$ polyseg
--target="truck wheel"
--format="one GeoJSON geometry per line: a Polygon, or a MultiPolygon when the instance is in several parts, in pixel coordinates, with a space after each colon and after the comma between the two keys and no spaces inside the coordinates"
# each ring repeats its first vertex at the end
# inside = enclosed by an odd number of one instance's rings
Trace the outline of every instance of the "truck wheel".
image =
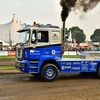
{"type": "Polygon", "coordinates": [[[100,66],[99,64],[97,71],[97,75],[96,75],[99,79],[100,77],[100,66]]]}
{"type": "Polygon", "coordinates": [[[58,67],[57,69],[56,65],[52,64],[46,64],[42,67],[41,72],[41,74],[40,74],[43,81],[47,82],[51,82],[55,80],[57,78],[58,74],[58,67]]]}

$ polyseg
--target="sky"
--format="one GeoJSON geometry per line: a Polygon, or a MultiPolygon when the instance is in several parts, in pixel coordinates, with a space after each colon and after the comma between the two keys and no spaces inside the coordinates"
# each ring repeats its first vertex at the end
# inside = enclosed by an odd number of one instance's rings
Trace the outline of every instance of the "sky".
{"type": "MultiPolygon", "coordinates": [[[[23,23],[30,24],[32,25],[34,21],[41,24],[50,24],[55,25],[61,27],[62,27],[62,23],[60,14],[62,9],[59,3],[61,1],[59,0],[0,0],[0,24],[5,24],[11,21],[14,13],[17,21],[18,20],[22,22],[23,23]]],[[[74,26],[78,26],[79,28],[83,29],[83,30],[86,35],[86,40],[90,40],[90,35],[92,35],[95,29],[96,29],[100,28],[100,2],[96,7],[87,13],[81,12],[83,11],[78,10],[70,13],[66,21],[66,26],[68,29],[74,26]]]]}

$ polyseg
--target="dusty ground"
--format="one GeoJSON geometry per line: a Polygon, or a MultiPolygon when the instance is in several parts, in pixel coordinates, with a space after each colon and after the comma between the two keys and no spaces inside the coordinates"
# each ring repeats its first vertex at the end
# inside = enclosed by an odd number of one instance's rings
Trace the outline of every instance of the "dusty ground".
{"type": "Polygon", "coordinates": [[[0,72],[0,100],[100,100],[100,79],[97,79],[93,76],[83,76],[79,73],[69,74],[60,74],[57,79],[53,82],[43,82],[38,78],[35,77],[30,74],[23,74],[16,72],[16,73],[11,70],[10,70],[8,74],[6,69],[5,71],[1,72],[3,71],[0,72]]]}
{"type": "Polygon", "coordinates": [[[13,59],[0,59],[0,66],[14,66],[15,64],[15,60],[13,59]]]}
{"type": "MultiPolygon", "coordinates": [[[[16,70],[0,70],[0,100],[100,100],[100,79],[97,79],[93,76],[83,76],[79,73],[67,74],[59,74],[58,78],[53,82],[42,82],[40,78],[37,78],[33,76],[30,74],[24,74],[16,70]]],[[[0,60],[0,66],[14,66],[15,63],[14,60],[0,60]]]]}

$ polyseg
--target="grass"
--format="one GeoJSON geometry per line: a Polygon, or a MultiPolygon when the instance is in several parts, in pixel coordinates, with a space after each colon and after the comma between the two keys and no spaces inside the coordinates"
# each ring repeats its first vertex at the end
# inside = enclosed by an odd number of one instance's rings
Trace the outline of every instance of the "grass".
{"type": "Polygon", "coordinates": [[[15,66],[2,66],[1,68],[0,66],[0,70],[7,69],[15,69],[15,66]]]}
{"type": "Polygon", "coordinates": [[[0,56],[0,59],[16,59],[16,57],[14,56],[0,56]]]}
{"type": "MultiPolygon", "coordinates": [[[[81,56],[77,55],[64,55],[63,58],[79,58],[81,56]]],[[[2,66],[1,65],[0,70],[9,69],[15,69],[15,66],[2,66]]],[[[16,57],[14,56],[0,56],[0,59],[16,59],[16,57]]]]}
{"type": "Polygon", "coordinates": [[[63,58],[80,58],[80,56],[78,55],[63,55],[63,58]]]}
{"type": "MultiPolygon", "coordinates": [[[[63,55],[63,58],[79,58],[81,56],[77,55],[63,55]]],[[[16,59],[16,57],[14,56],[0,56],[0,59],[16,59]]]]}

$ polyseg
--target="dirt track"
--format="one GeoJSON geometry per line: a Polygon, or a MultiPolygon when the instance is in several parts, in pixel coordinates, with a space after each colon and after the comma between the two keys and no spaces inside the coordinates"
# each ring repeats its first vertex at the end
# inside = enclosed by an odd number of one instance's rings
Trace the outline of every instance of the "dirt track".
{"type": "MultiPolygon", "coordinates": [[[[35,77],[30,74],[23,74],[15,73],[17,74],[12,73],[12,74],[1,73],[0,76],[0,100],[100,100],[100,79],[96,79],[94,76],[83,76],[79,73],[69,74],[60,74],[58,78],[53,82],[43,82],[38,78],[35,77]]],[[[6,70],[5,72],[7,72],[6,70]]]]}
{"type": "Polygon", "coordinates": [[[15,60],[13,59],[0,59],[0,66],[14,66],[15,64],[15,60]]]}

